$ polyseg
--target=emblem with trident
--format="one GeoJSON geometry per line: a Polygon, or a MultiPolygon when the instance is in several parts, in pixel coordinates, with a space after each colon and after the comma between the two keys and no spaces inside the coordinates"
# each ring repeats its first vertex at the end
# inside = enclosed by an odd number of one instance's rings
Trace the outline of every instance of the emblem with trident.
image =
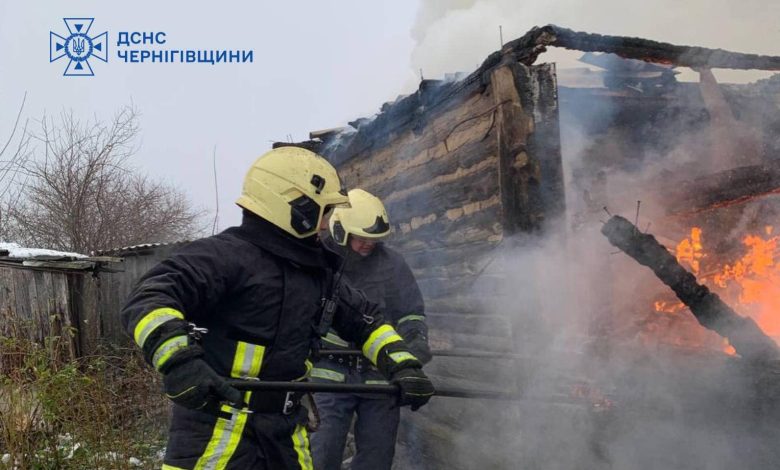
{"type": "Polygon", "coordinates": [[[65,76],[90,76],[94,75],[89,59],[94,57],[104,62],[108,62],[108,33],[106,32],[93,37],[88,34],[94,20],[93,18],[63,18],[69,33],[66,38],[50,31],[50,63],[64,57],[68,58],[68,64],[64,73],[65,76]]]}

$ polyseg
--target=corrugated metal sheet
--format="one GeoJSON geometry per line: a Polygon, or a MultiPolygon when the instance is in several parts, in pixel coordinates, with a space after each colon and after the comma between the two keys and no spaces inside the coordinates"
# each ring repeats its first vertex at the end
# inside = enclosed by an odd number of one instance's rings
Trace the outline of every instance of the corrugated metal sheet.
{"type": "Polygon", "coordinates": [[[174,249],[190,242],[192,240],[184,240],[180,241],[165,243],[150,243],[100,250],[94,252],[94,256],[116,256],[120,257],[129,256],[137,256],[143,254],[148,254],[162,248],[174,249]]]}

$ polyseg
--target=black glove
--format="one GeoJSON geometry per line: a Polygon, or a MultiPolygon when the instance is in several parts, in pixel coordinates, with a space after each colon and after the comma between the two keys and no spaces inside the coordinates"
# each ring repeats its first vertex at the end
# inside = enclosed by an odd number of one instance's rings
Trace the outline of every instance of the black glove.
{"type": "Polygon", "coordinates": [[[427,339],[423,334],[417,334],[412,336],[407,340],[405,342],[409,350],[422,364],[426,364],[432,360],[432,356],[427,339]]]}
{"type": "Polygon", "coordinates": [[[398,406],[411,405],[412,411],[415,411],[427,403],[430,398],[435,392],[434,386],[428,377],[424,374],[420,368],[415,367],[411,368],[404,368],[399,370],[393,374],[390,380],[391,383],[398,385],[400,392],[398,402],[398,406]]]}
{"type": "Polygon", "coordinates": [[[202,359],[198,357],[193,357],[174,365],[165,371],[163,379],[165,395],[174,402],[187,408],[193,409],[218,408],[219,401],[227,401],[231,406],[240,407],[244,406],[241,392],[227,384],[225,380],[221,377],[202,359]]]}

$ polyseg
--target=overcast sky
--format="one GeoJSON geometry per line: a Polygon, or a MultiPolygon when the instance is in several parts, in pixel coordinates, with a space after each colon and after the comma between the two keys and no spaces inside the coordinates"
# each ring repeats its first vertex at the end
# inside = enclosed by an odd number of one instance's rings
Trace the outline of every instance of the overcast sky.
{"type": "MultiPolygon", "coordinates": [[[[30,120],[71,108],[79,117],[108,119],[120,106],[133,103],[141,113],[142,133],[135,166],[185,190],[198,205],[213,213],[215,204],[211,158],[213,146],[217,148],[221,229],[239,220],[239,212],[233,204],[240,191],[243,174],[254,159],[269,149],[274,140],[304,140],[312,130],[341,126],[356,117],[373,115],[383,103],[416,88],[420,67],[428,78],[440,77],[444,72],[471,71],[491,52],[499,47],[498,25],[503,24],[505,42],[519,36],[536,24],[556,23],[573,29],[612,34],[636,35],[664,41],[776,55],[780,54],[780,3],[776,0],[658,0],[654,2],[618,0],[490,0],[360,1],[356,0],[175,2],[40,1],[0,0],[0,142],[7,136],[25,91],[29,94],[25,114],[30,120]],[[242,49],[255,51],[253,64],[125,64],[116,57],[116,42],[119,31],[166,32],[167,49],[242,49]],[[62,77],[65,60],[49,63],[49,30],[67,36],[62,17],[95,17],[90,36],[109,31],[109,63],[91,59],[95,77],[62,77]]],[[[578,65],[550,53],[541,60],[562,60],[565,65],[578,65]]]]}
{"type": "Polygon", "coordinates": [[[40,1],[0,1],[0,140],[6,138],[25,91],[28,95],[25,113],[30,119],[72,108],[78,116],[109,118],[118,107],[132,102],[141,113],[141,147],[135,158],[136,166],[186,190],[195,202],[209,210],[215,208],[211,153],[216,144],[220,195],[220,227],[238,222],[240,214],[233,202],[239,194],[244,172],[255,158],[269,149],[273,140],[307,139],[310,130],[339,126],[359,116],[375,113],[383,101],[394,99],[406,83],[415,81],[409,65],[413,43],[409,32],[417,10],[417,2],[314,1],[234,2],[172,2],[40,1]],[[131,64],[118,61],[116,42],[119,31],[161,31],[167,34],[167,49],[254,49],[253,64],[131,64]],[[65,59],[49,63],[49,30],[68,36],[62,17],[95,17],[90,36],[109,31],[109,63],[90,58],[95,77],[63,77],[65,59]]]}

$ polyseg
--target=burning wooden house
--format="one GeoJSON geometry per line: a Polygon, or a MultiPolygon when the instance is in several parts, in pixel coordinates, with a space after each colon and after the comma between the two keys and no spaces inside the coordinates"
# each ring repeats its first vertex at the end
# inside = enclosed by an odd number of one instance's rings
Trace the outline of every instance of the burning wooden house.
{"type": "Polygon", "coordinates": [[[415,93],[384,105],[378,115],[350,123],[351,127],[311,133],[310,141],[298,143],[326,155],[339,169],[348,186],[365,188],[384,199],[396,232],[391,243],[406,256],[425,295],[433,348],[512,352],[501,358],[437,358],[427,368],[439,382],[517,390],[527,401],[511,404],[435,400],[424,411],[406,417],[399,450],[403,468],[771,468],[780,460],[775,437],[780,427],[774,351],[780,338],[780,264],[776,264],[780,174],[776,156],[780,150],[780,81],[776,77],[748,85],[719,86],[708,72],[710,68],[780,70],[780,58],[674,45],[635,38],[602,36],[547,26],[535,29],[489,56],[475,72],[442,80],[423,80],[415,93]],[[599,231],[610,216],[604,210],[637,219],[627,238],[650,229],[686,269],[757,327],[745,343],[728,342],[728,333],[706,330],[667,287],[625,255],[616,253],[599,231]],[[536,64],[538,57],[550,46],[586,51],[585,62],[604,68],[595,86],[565,86],[557,81],[555,64],[536,64]],[[678,83],[673,67],[689,67],[702,71],[701,83],[678,83]],[[771,352],[753,360],[753,342],[771,352]],[[558,255],[544,259],[552,244],[558,255]]]}

